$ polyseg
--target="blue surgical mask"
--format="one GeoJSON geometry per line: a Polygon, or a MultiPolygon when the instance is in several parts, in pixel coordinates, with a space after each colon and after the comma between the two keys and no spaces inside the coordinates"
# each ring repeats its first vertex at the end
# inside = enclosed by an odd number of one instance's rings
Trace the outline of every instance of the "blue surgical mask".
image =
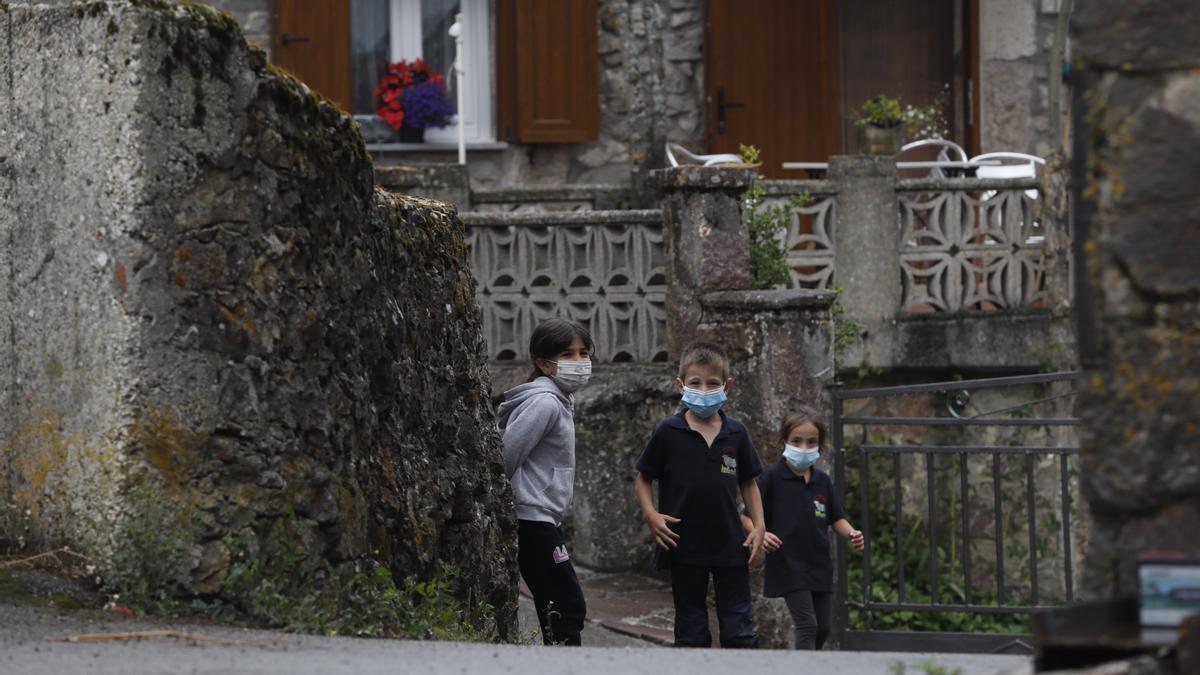
{"type": "Polygon", "coordinates": [[[785,445],[783,455],[786,462],[793,468],[798,471],[804,471],[813,465],[818,459],[820,455],[819,449],[815,448],[808,450],[790,445],[785,445]]]}
{"type": "Polygon", "coordinates": [[[707,418],[716,413],[727,400],[723,387],[712,390],[705,391],[684,387],[683,391],[682,402],[692,413],[701,418],[707,418]]]}

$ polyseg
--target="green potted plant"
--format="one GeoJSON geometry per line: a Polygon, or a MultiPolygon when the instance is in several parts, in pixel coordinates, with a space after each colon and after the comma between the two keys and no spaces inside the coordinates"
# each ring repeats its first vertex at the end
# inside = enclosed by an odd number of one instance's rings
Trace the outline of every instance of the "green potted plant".
{"type": "Polygon", "coordinates": [[[865,101],[860,115],[857,119],[859,149],[862,154],[875,155],[895,155],[900,151],[903,141],[905,117],[898,99],[881,95],[865,101]]]}

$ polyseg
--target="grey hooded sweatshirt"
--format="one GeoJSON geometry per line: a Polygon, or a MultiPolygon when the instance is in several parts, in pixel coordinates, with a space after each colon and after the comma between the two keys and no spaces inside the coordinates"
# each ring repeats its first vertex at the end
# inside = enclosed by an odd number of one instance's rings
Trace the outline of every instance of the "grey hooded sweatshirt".
{"type": "Polygon", "coordinates": [[[518,519],[560,524],[573,497],[573,483],[575,468],[573,402],[550,378],[543,376],[505,392],[505,400],[498,409],[498,424],[503,433],[503,456],[506,473],[512,482],[518,519]]]}

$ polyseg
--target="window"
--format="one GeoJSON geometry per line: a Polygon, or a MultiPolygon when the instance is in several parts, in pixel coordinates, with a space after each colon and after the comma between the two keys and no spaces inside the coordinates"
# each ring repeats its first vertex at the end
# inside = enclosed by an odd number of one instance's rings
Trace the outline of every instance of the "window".
{"type": "MultiPolygon", "coordinates": [[[[435,71],[445,74],[452,97],[460,84],[452,73],[455,44],[448,31],[459,12],[464,15],[463,58],[465,88],[463,110],[467,142],[488,142],[494,140],[492,117],[490,19],[487,0],[351,0],[351,29],[353,76],[353,112],[364,124],[364,129],[381,124],[375,117],[374,91],[388,64],[401,59],[423,58],[435,71]]],[[[457,143],[457,125],[453,124],[441,129],[426,129],[425,142],[457,143]]]]}

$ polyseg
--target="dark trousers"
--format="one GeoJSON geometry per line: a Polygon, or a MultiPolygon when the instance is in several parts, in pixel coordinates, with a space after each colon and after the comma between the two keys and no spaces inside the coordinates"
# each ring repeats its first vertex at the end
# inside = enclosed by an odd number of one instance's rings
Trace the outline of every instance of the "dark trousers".
{"type": "Polygon", "coordinates": [[[796,590],[784,596],[793,621],[794,650],[820,650],[831,632],[831,603],[832,593],[803,590],[796,590]]]}
{"type": "Polygon", "coordinates": [[[721,648],[756,648],[759,640],[754,630],[748,566],[717,567],[671,564],[671,583],[675,609],[675,647],[711,647],[712,638],[708,622],[707,599],[709,576],[713,578],[721,648]]]}
{"type": "Polygon", "coordinates": [[[552,524],[544,522],[518,520],[518,558],[520,573],[533,596],[545,645],[562,644],[576,646],[581,644],[581,633],[586,613],[586,605],[580,585],[570,560],[561,530],[552,524]]]}

